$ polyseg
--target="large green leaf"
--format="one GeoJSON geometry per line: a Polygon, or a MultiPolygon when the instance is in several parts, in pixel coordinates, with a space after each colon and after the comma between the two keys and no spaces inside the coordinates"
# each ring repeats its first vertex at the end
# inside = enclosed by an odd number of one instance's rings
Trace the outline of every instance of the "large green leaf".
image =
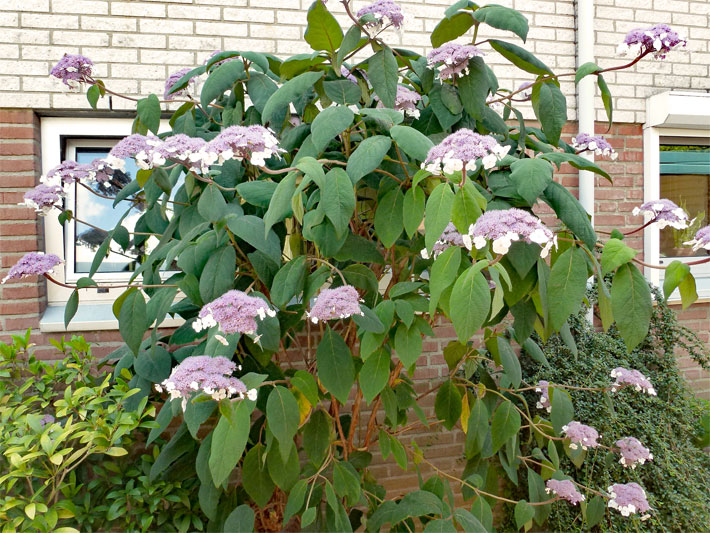
{"type": "Polygon", "coordinates": [[[575,84],[578,84],[582,79],[591,74],[595,74],[602,70],[599,66],[592,62],[587,62],[580,66],[577,70],[575,76],[575,84]]]}
{"type": "Polygon", "coordinates": [[[288,456],[293,445],[293,439],[298,429],[300,416],[298,403],[292,393],[287,389],[281,386],[276,386],[269,395],[266,407],[266,416],[269,427],[279,443],[282,457],[284,461],[288,459],[288,456]]]}
{"type": "Polygon", "coordinates": [[[283,308],[290,302],[292,298],[300,294],[303,290],[305,284],[306,274],[306,260],[305,256],[299,256],[284,265],[277,273],[273,280],[270,295],[271,301],[278,307],[283,308]]]}
{"type": "Polygon", "coordinates": [[[433,48],[439,47],[443,44],[459,37],[467,32],[475,22],[471,13],[459,12],[443,19],[439,22],[432,32],[430,38],[433,48]]]}
{"type": "Polygon", "coordinates": [[[511,170],[510,179],[516,186],[518,194],[530,205],[534,205],[538,197],[552,180],[553,170],[552,165],[544,160],[535,158],[528,158],[515,160],[510,166],[511,170]]]}
{"type": "Polygon", "coordinates": [[[202,88],[200,96],[200,102],[203,108],[207,110],[209,104],[228,90],[238,81],[246,79],[243,61],[235,60],[224,63],[212,71],[209,75],[202,88]]]}
{"type": "Polygon", "coordinates": [[[157,135],[160,125],[161,110],[159,101],[156,95],[151,94],[147,97],[139,100],[136,105],[136,111],[137,117],[144,126],[157,135]]]}
{"type": "Polygon", "coordinates": [[[140,290],[129,290],[121,305],[118,317],[119,323],[119,331],[122,337],[130,349],[137,355],[144,335],[150,326],[147,319],[147,310],[144,296],[140,290]]]}
{"type": "Polygon", "coordinates": [[[560,220],[579,238],[586,244],[589,249],[594,249],[596,242],[596,234],[592,226],[588,215],[577,199],[572,194],[572,193],[559,183],[552,181],[547,187],[544,192],[543,199],[555,212],[560,220]]]}
{"type": "Polygon", "coordinates": [[[227,205],[225,200],[218,188],[215,185],[209,184],[202,192],[198,201],[197,208],[200,215],[205,219],[213,223],[221,219],[227,205]]]}
{"type": "Polygon", "coordinates": [[[497,452],[500,447],[517,434],[521,424],[521,419],[520,414],[514,404],[508,400],[504,400],[498,407],[494,413],[491,428],[491,439],[492,453],[497,452]]]}
{"type": "Polygon", "coordinates": [[[603,104],[608,118],[608,122],[609,128],[611,127],[613,114],[613,102],[611,93],[607,84],[605,80],[601,74],[597,74],[597,82],[600,92],[603,104]]]}
{"type": "Polygon", "coordinates": [[[646,337],[649,328],[653,305],[650,291],[647,281],[638,269],[631,262],[618,267],[612,283],[611,293],[613,314],[616,320],[617,327],[626,345],[628,351],[631,352],[646,337]]]}
{"type": "MultiPolygon", "coordinates": [[[[267,124],[273,119],[280,110],[303,95],[309,89],[323,76],[323,72],[304,72],[285,83],[274,92],[269,98],[265,104],[262,114],[262,124],[267,124]]],[[[234,62],[229,62],[224,65],[228,65],[234,62]]]]}
{"type": "Polygon", "coordinates": [[[390,248],[401,235],[403,228],[403,209],[404,197],[399,187],[391,190],[379,200],[375,214],[374,221],[375,231],[380,240],[386,248],[390,248]]]}
{"type": "Polygon", "coordinates": [[[230,418],[221,416],[213,433],[208,464],[210,473],[216,486],[220,486],[229,476],[237,464],[242,455],[249,435],[251,408],[245,400],[231,403],[232,414],[230,418]]]}
{"type": "Polygon", "coordinates": [[[559,256],[552,267],[547,288],[547,301],[555,303],[549,307],[548,316],[551,326],[556,332],[560,329],[570,315],[578,309],[586,290],[587,272],[585,253],[579,248],[574,247],[568,249],[559,256]]]}
{"type": "Polygon", "coordinates": [[[418,359],[422,352],[422,336],[420,331],[416,324],[409,327],[402,323],[397,328],[394,340],[394,347],[397,356],[406,368],[410,368],[418,359]]]}
{"type": "Polygon", "coordinates": [[[366,175],[378,168],[391,146],[391,138],[380,135],[375,135],[362,141],[351,155],[348,161],[346,169],[349,176],[354,184],[366,175]]]}
{"type": "Polygon", "coordinates": [[[224,523],[223,531],[226,533],[249,533],[254,531],[254,525],[255,517],[254,512],[248,504],[241,504],[229,514],[224,523]]]}
{"type": "Polygon", "coordinates": [[[532,520],[535,514],[535,509],[526,500],[520,500],[516,505],[514,511],[515,520],[517,528],[520,529],[528,523],[532,524],[532,520]]]}
{"type": "Polygon", "coordinates": [[[340,496],[346,498],[349,505],[355,505],[359,499],[361,494],[361,483],[360,476],[351,463],[343,461],[334,462],[333,475],[333,485],[336,493],[340,496]]]}
{"type": "Polygon", "coordinates": [[[500,358],[505,374],[515,388],[519,387],[522,377],[522,373],[520,363],[517,356],[513,350],[508,339],[502,336],[497,336],[497,345],[500,358]]]}
{"type": "Polygon", "coordinates": [[[456,88],[451,85],[445,84],[436,84],[429,93],[430,108],[434,111],[436,117],[442,129],[447,130],[460,120],[463,107],[458,96],[456,88]]]}
{"type": "Polygon", "coordinates": [[[334,64],[334,71],[339,72],[342,64],[348,54],[356,49],[361,40],[361,31],[360,27],[356,25],[352,25],[345,34],[340,47],[337,52],[334,64]]]}
{"type": "MultiPolygon", "coordinates": [[[[348,107],[342,106],[333,106],[325,109],[318,114],[311,125],[312,139],[314,145],[319,152],[323,151],[331,140],[346,129],[351,125],[355,114],[348,107]]],[[[350,81],[346,80],[342,82],[353,85],[350,81]]]]}
{"type": "Polygon", "coordinates": [[[340,46],[343,39],[343,33],[339,23],[335,18],[328,10],[323,2],[317,0],[311,6],[308,11],[307,18],[308,23],[304,35],[305,40],[315,51],[324,50],[333,54],[340,46]]]}
{"type": "Polygon", "coordinates": [[[549,393],[551,404],[550,420],[557,435],[560,435],[563,427],[573,420],[574,416],[574,409],[571,398],[568,392],[563,389],[557,388],[550,388],[549,393]]]}
{"type": "Polygon", "coordinates": [[[425,203],[426,199],[424,191],[419,187],[411,187],[405,194],[403,202],[403,225],[407,235],[411,238],[415,235],[423,219],[425,210],[425,203]]]}
{"type": "Polygon", "coordinates": [[[348,79],[338,79],[340,80],[325,81],[323,84],[323,88],[326,95],[329,98],[335,103],[343,105],[350,105],[358,103],[360,101],[362,94],[360,87],[348,79]]]}
{"type": "Polygon", "coordinates": [[[468,233],[470,226],[475,223],[478,218],[482,213],[481,205],[478,200],[482,200],[485,206],[485,200],[473,184],[470,181],[466,183],[456,192],[452,207],[451,216],[451,221],[460,233],[464,234],[468,233]]]}
{"type": "Polygon", "coordinates": [[[202,272],[199,283],[199,290],[201,299],[206,303],[210,302],[223,294],[232,288],[234,281],[236,266],[236,252],[231,246],[225,245],[214,251],[208,260],[202,272]]]}
{"type": "Polygon", "coordinates": [[[487,95],[489,91],[489,82],[487,69],[482,57],[475,57],[470,60],[468,65],[469,69],[468,73],[462,76],[457,79],[457,84],[464,109],[470,116],[478,120],[482,120],[487,95]]]}
{"type": "Polygon", "coordinates": [[[429,305],[429,313],[433,316],[435,312],[440,298],[444,291],[454,283],[456,278],[461,261],[461,248],[456,246],[452,246],[443,251],[436,259],[431,267],[429,287],[430,296],[429,305]]]}
{"type": "Polygon", "coordinates": [[[489,429],[489,413],[484,401],[480,398],[476,398],[471,406],[467,426],[465,452],[468,459],[480,453],[483,448],[489,429]]]}
{"type": "Polygon", "coordinates": [[[601,260],[602,274],[606,274],[612,272],[621,265],[629,262],[636,256],[638,252],[628,246],[623,241],[613,238],[605,243],[602,253],[601,260]]]}
{"type": "Polygon", "coordinates": [[[294,171],[288,173],[277,185],[270,199],[267,210],[263,218],[265,229],[265,237],[272,226],[292,214],[292,199],[296,189],[296,182],[298,177],[298,173],[294,171]]]}
{"type": "Polygon", "coordinates": [[[562,129],[567,120],[567,104],[565,96],[554,82],[545,82],[533,85],[532,96],[532,106],[546,136],[549,143],[557,146],[559,142],[562,129]]]}
{"type": "Polygon", "coordinates": [[[356,197],[352,182],[346,172],[340,168],[333,168],[326,174],[326,178],[324,184],[321,188],[322,192],[320,205],[324,211],[325,214],[332,223],[338,237],[341,238],[349,228],[350,221],[353,215],[356,204],[356,197]]]}
{"type": "Polygon", "coordinates": [[[250,449],[244,459],[242,467],[242,484],[247,493],[260,508],[264,508],[271,498],[275,488],[275,485],[268,472],[268,468],[264,459],[264,445],[259,443],[250,449]]]}
{"type": "Polygon", "coordinates": [[[66,329],[78,310],[79,298],[79,292],[75,289],[69,297],[65,306],[64,315],[64,324],[66,329]]]}
{"type": "Polygon", "coordinates": [[[489,313],[491,301],[490,289],[485,278],[478,268],[471,266],[459,276],[453,288],[449,302],[451,319],[460,342],[465,343],[478,331],[485,321],[489,313]]]}
{"type": "Polygon", "coordinates": [[[404,151],[408,155],[414,159],[420,161],[424,161],[429,151],[434,145],[430,139],[412,127],[399,125],[395,126],[390,129],[390,135],[395,141],[404,151]]]}
{"type": "Polygon", "coordinates": [[[461,394],[452,381],[448,380],[440,386],[435,399],[435,412],[438,419],[443,421],[443,425],[449,430],[453,428],[461,415],[462,409],[462,399],[461,394]]]}
{"type": "Polygon", "coordinates": [[[247,83],[247,91],[253,105],[260,113],[263,112],[265,104],[269,98],[278,88],[277,84],[266,75],[251,70],[249,79],[247,83]]]}
{"type": "Polygon", "coordinates": [[[226,217],[228,227],[235,235],[266,255],[278,264],[281,264],[281,246],[277,236],[272,230],[266,231],[265,224],[261,218],[251,215],[247,215],[239,217],[234,217],[230,216],[226,217]]]}
{"type": "Polygon", "coordinates": [[[483,22],[494,28],[513,32],[517,35],[525,42],[527,37],[529,27],[527,19],[519,12],[513,9],[499,5],[492,4],[481,7],[473,13],[473,17],[479,22],[483,22]]]}
{"type": "Polygon", "coordinates": [[[159,383],[166,379],[170,374],[172,358],[169,352],[160,346],[154,346],[150,349],[139,353],[134,362],[134,367],[137,374],[141,377],[153,383],[159,383]]]}
{"type": "Polygon", "coordinates": [[[321,464],[331,443],[332,426],[332,422],[329,416],[323,411],[319,409],[314,411],[309,420],[303,429],[303,448],[310,460],[317,465],[321,464]]]}
{"type": "Polygon", "coordinates": [[[368,74],[369,80],[377,96],[386,108],[394,108],[397,89],[398,75],[397,62],[391,49],[386,46],[368,60],[368,74]]]}
{"type": "Polygon", "coordinates": [[[499,40],[491,39],[489,42],[492,48],[498,52],[512,63],[524,71],[539,75],[552,74],[552,71],[541,61],[525,49],[511,43],[499,40]]]}
{"type": "Polygon", "coordinates": [[[361,369],[359,375],[360,386],[362,390],[364,398],[368,404],[380,393],[387,383],[389,377],[391,356],[386,349],[380,348],[368,357],[361,369]]]}
{"type": "Polygon", "coordinates": [[[577,169],[590,171],[604,177],[611,182],[612,180],[610,175],[600,167],[588,159],[577,154],[573,154],[562,152],[550,152],[541,154],[539,157],[547,160],[555,164],[559,170],[562,163],[568,163],[577,169]]]}
{"type": "Polygon", "coordinates": [[[425,242],[426,248],[430,253],[436,241],[441,237],[444,230],[451,220],[451,215],[454,198],[454,194],[447,182],[441,182],[432,192],[426,204],[425,229],[425,242]]]}
{"type": "Polygon", "coordinates": [[[690,273],[690,267],[686,264],[677,260],[673,260],[667,267],[665,273],[663,285],[663,289],[665,300],[666,302],[673,292],[685,279],[690,273]]]}
{"type": "Polygon", "coordinates": [[[339,401],[344,404],[347,400],[349,394],[356,377],[356,373],[350,349],[340,335],[336,333],[328,326],[318,346],[316,354],[318,373],[321,382],[325,389],[339,401]]]}

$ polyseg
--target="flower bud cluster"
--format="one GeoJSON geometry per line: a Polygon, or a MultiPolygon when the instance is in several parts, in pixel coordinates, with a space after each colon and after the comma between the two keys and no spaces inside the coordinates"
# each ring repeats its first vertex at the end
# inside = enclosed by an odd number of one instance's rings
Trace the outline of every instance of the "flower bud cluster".
{"type": "Polygon", "coordinates": [[[159,392],[167,391],[171,399],[181,398],[183,411],[186,407],[188,398],[194,393],[202,392],[210,396],[216,401],[237,396],[241,399],[248,398],[256,401],[257,389],[248,390],[244,383],[231,375],[237,369],[237,365],[225,357],[219,356],[214,357],[206,355],[188,357],[173,369],[170,376],[161,383],[155,385],[155,389],[159,392]]]}
{"type": "Polygon", "coordinates": [[[276,316],[276,312],[269,307],[267,302],[257,297],[252,297],[239,290],[230,290],[211,302],[203,306],[199,313],[198,317],[192,325],[193,329],[198,332],[218,325],[221,332],[228,334],[238,333],[247,334],[254,334],[257,328],[256,318],[263,320],[268,316],[272,317],[276,316]]]}
{"type": "Polygon", "coordinates": [[[445,80],[460,74],[465,76],[468,72],[469,60],[475,57],[484,56],[483,52],[473,45],[462,45],[452,42],[448,42],[439,47],[432,50],[427,56],[427,62],[429,66],[433,68],[440,63],[444,65],[439,74],[440,79],[445,80]]]}
{"type": "Polygon", "coordinates": [[[576,505],[580,502],[585,501],[585,497],[577,489],[574,483],[569,480],[561,480],[549,479],[546,484],[546,493],[550,494],[551,493],[567,501],[573,505],[576,505]]]}
{"type": "Polygon", "coordinates": [[[480,159],[484,168],[489,169],[494,167],[499,159],[503,158],[509,152],[510,146],[501,146],[495,138],[489,135],[481,135],[466,128],[462,128],[447,136],[441,143],[430,148],[422,168],[435,174],[451,174],[464,168],[473,169],[476,161],[480,159]]]}
{"type": "Polygon", "coordinates": [[[641,214],[651,216],[650,222],[657,224],[659,229],[663,229],[667,226],[677,229],[685,229],[694,221],[689,219],[688,213],[669,199],[660,199],[646,202],[639,207],[635,207],[632,211],[633,216],[637,216],[641,214]]]}
{"type": "Polygon", "coordinates": [[[632,386],[636,391],[646,393],[652,396],[656,396],[657,394],[652,384],[642,373],[637,370],[631,370],[621,367],[617,367],[611,371],[610,376],[616,380],[612,385],[612,393],[625,387],[632,386]]]}
{"type": "Polygon", "coordinates": [[[93,63],[89,58],[82,55],[74,54],[65,54],[51,70],[50,75],[59,79],[72,90],[78,90],[83,82],[91,81],[93,63]]]}
{"type": "Polygon", "coordinates": [[[618,158],[618,154],[613,148],[609,142],[601,136],[592,136],[586,133],[581,133],[572,138],[572,146],[578,151],[590,151],[600,156],[608,156],[611,160],[615,160],[618,158]]]}
{"type": "Polygon", "coordinates": [[[464,243],[469,250],[474,246],[477,250],[485,247],[488,241],[492,241],[492,251],[497,254],[506,254],[509,250],[512,242],[521,240],[530,243],[535,243],[542,246],[541,257],[546,257],[553,245],[557,247],[557,237],[536,217],[526,211],[516,208],[512,208],[505,210],[489,210],[482,214],[470,228],[468,234],[463,236],[464,243]]]}
{"type": "Polygon", "coordinates": [[[12,266],[7,274],[0,283],[4,284],[11,279],[19,279],[29,276],[39,276],[53,272],[54,267],[62,263],[62,260],[54,254],[46,254],[42,252],[29,252],[22,257],[16,264],[12,266]]]}
{"type": "Polygon", "coordinates": [[[402,29],[404,22],[404,16],[399,5],[391,0],[376,0],[375,2],[357,11],[356,15],[358,19],[369,14],[375,18],[375,21],[365,23],[365,26],[378,30],[386,23],[397,29],[402,29]]]}
{"type": "Polygon", "coordinates": [[[620,55],[628,55],[637,56],[643,53],[653,53],[655,59],[665,59],[667,53],[677,46],[681,45],[684,47],[688,44],[685,37],[680,35],[665,24],[659,24],[650,28],[642,29],[635,29],[628,32],[623,42],[618,46],[617,53],[620,55]]]}
{"type": "Polygon", "coordinates": [[[23,201],[18,204],[34,209],[41,216],[45,216],[55,207],[61,207],[63,198],[67,195],[64,188],[56,185],[48,185],[41,183],[24,194],[23,201]]]}
{"type": "Polygon", "coordinates": [[[321,291],[311,308],[306,314],[314,324],[320,321],[328,321],[334,319],[341,319],[356,315],[364,316],[364,314],[360,307],[361,300],[354,286],[344,285],[333,289],[325,289],[321,291]]]}

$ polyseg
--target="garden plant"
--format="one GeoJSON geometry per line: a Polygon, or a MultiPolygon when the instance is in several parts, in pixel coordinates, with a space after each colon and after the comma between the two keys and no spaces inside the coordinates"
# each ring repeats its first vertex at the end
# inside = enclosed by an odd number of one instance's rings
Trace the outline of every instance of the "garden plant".
{"type": "MultiPolygon", "coordinates": [[[[88,276],[69,286],[53,278],[61,259],[50,254],[28,253],[7,276],[41,275],[74,290],[65,308],[68,324],[78,308],[81,290],[102,286],[92,278],[110,251],[139,251],[133,275],[113,307],[125,345],[113,354],[116,381],[127,374],[134,399],[158,405],[154,438],[165,429],[171,438],[151,467],[151,476],[198,476],[200,505],[212,530],[355,530],[493,531],[492,509],[499,505],[512,511],[516,528],[544,527],[553,506],[571,506],[576,523],[590,529],[614,513],[640,528],[654,513],[654,495],[638,483],[615,478],[602,488],[558,466],[565,455],[579,468],[601,448],[628,469],[643,470],[657,453],[636,433],[611,441],[575,413],[578,393],[602,403],[633,396],[657,402],[655,385],[636,368],[616,367],[594,386],[582,385],[575,374],[560,382],[523,380],[521,362],[545,360],[540,344],[556,336],[573,349],[570,320],[585,304],[588,279],[611,277],[610,288],[600,283],[596,309],[604,330],[614,327],[629,353],[647,338],[655,299],[622,232],[599,236],[575,196],[553,177],[563,163],[614,180],[583,153],[616,157],[604,137],[581,133],[569,144],[561,138],[568,107],[558,80],[595,78],[611,124],[613,102],[603,75],[645,60],[659,60],[686,41],[666,25],[629,32],[620,48],[630,61],[615,67],[585,63],[574,72],[556,73],[524,48],[529,21],[514,9],[462,0],[451,6],[431,34],[432,51],[426,56],[388,45],[386,29],[406,30],[405,13],[391,0],[380,0],[358,11],[342,1],[352,24],[344,31],[322,0],[308,9],[305,39],[315,51],[285,59],[249,51],[217,51],[197,68],[180,70],[167,80],[164,95],[136,99],[118,93],[94,76],[90,58],[66,54],[51,72],[75,90],[84,87],[93,108],[112,96],[137,100],[133,134],[117,143],[107,158],[85,165],[68,161],[49,171],[25,201],[42,215],[58,208],[62,225],[75,217],[62,203],[66,188],[77,186],[138,208],[142,216],[129,228],[125,218],[103,235],[88,276]],[[425,341],[442,322],[451,322],[458,338],[443,351],[450,373],[420,394],[413,385],[425,341]],[[453,431],[459,426],[465,433],[463,472],[442,471],[408,435],[415,431],[453,431]],[[405,496],[389,493],[368,470],[375,452],[394,459],[402,470],[426,468],[432,475],[405,496]],[[520,87],[502,87],[486,60],[499,55],[530,79],[520,87]],[[530,101],[540,127],[525,122],[518,103],[530,101]],[[168,314],[185,320],[175,331],[160,328],[168,314]],[[481,27],[493,27],[508,39],[478,38],[481,27]],[[125,159],[133,158],[141,170],[127,181],[125,159]],[[419,404],[435,394],[435,413],[427,413],[419,404]],[[517,483],[519,474],[527,485],[513,492],[503,479],[517,483]],[[548,205],[546,224],[534,212],[548,205]]],[[[683,229],[691,222],[683,209],[661,198],[638,207],[639,229],[651,224],[683,229]]],[[[663,300],[678,289],[685,307],[698,298],[689,265],[675,260],[666,267],[663,300]]],[[[710,227],[704,227],[686,245],[710,250],[710,227]]]]}

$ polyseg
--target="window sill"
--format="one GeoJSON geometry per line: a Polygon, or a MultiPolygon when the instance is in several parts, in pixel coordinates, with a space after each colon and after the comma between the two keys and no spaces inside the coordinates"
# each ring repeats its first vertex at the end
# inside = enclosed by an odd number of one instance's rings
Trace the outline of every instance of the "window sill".
{"type": "MultiPolygon", "coordinates": [[[[68,327],[64,326],[64,305],[49,305],[41,317],[39,327],[40,331],[44,333],[56,333],[90,331],[115,330],[119,329],[118,321],[112,313],[112,303],[80,304],[76,313],[68,327]]],[[[161,327],[169,328],[178,327],[184,323],[184,319],[178,317],[174,318],[168,317],[161,323],[161,327]]]]}

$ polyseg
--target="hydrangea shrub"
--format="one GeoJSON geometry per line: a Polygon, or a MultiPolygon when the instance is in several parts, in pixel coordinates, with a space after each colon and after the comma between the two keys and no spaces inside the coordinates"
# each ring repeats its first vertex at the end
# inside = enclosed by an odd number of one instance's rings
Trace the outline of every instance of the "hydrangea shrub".
{"type": "MultiPolygon", "coordinates": [[[[603,74],[611,69],[587,63],[572,73],[556,73],[524,48],[529,22],[514,9],[462,0],[450,7],[431,35],[433,50],[426,56],[388,45],[382,31],[406,28],[406,15],[395,2],[380,0],[356,12],[347,0],[342,3],[353,24],[344,32],[323,1],[317,0],[308,11],[305,37],[314,52],[285,59],[248,51],[216,51],[200,67],[178,71],[167,80],[162,101],[155,94],[137,101],[133,135],[116,144],[107,158],[84,166],[66,162],[49,173],[45,187],[25,200],[41,214],[58,207],[62,223],[74,216],[60,207],[65,184],[115,186],[112,172],[123,171],[126,157],[135,159],[141,171],[114,196],[145,208],[133,233],[119,223],[99,246],[89,276],[78,281],[64,319],[71,321],[82,288],[97,286],[92,277],[110,249],[141,245],[150,236],[158,242],[140,262],[114,308],[126,345],[113,355],[121,372],[131,368],[141,395],[165,402],[156,420],[163,429],[177,419],[181,427],[156,461],[159,476],[187,457],[200,480],[200,504],[216,529],[265,528],[265,519],[319,530],[346,531],[356,528],[491,531],[490,506],[499,501],[515,506],[517,527],[543,526],[551,505],[579,505],[585,525],[594,526],[608,508],[630,516],[652,512],[642,487],[616,484],[605,493],[588,489],[558,471],[545,485],[538,461],[520,454],[520,443],[540,439],[540,454],[553,465],[561,453],[582,462],[587,448],[602,446],[621,453],[625,465],[641,467],[653,454],[634,438],[606,446],[596,430],[574,419],[574,383],[522,383],[519,357],[541,357],[537,341],[558,334],[570,340],[568,318],[582,307],[588,277],[613,275],[611,290],[603,290],[598,310],[605,328],[614,323],[631,351],[647,334],[653,302],[637,260],[619,232],[600,238],[577,199],[553,177],[562,162],[613,179],[581,153],[616,156],[605,139],[580,133],[570,145],[560,138],[568,107],[558,81],[561,76],[595,77],[611,121],[611,98],[603,74]],[[426,418],[412,382],[425,339],[441,319],[451,321],[458,338],[444,350],[449,374],[434,384],[436,421],[426,418]],[[464,476],[438,469],[407,434],[413,430],[450,431],[457,425],[466,433],[464,476]],[[435,473],[418,490],[394,499],[368,471],[374,449],[406,470],[428,465],[435,473]],[[507,498],[499,485],[475,473],[487,464],[515,479],[519,469],[527,471],[529,497],[519,501],[507,498]],[[486,61],[498,53],[530,79],[518,88],[503,88],[486,61]],[[541,127],[527,126],[515,103],[530,99],[541,127]],[[481,24],[504,31],[511,39],[476,39],[481,24]],[[169,335],[159,329],[167,314],[184,318],[185,324],[169,335]],[[558,218],[547,226],[533,212],[537,204],[547,204],[558,218]],[[170,131],[161,132],[162,103],[180,105],[169,116],[170,131]],[[531,389],[542,394],[536,411],[520,393],[531,389]],[[462,492],[467,506],[455,507],[451,491],[462,492]]],[[[93,76],[88,58],[65,56],[51,73],[73,87],[84,84],[92,107],[107,94],[122,96],[93,76]]],[[[625,51],[635,54],[627,67],[650,55],[659,60],[684,39],[660,27],[628,34],[625,51]]],[[[654,394],[653,385],[635,369],[618,368],[599,393],[654,394]]],[[[689,267],[676,262],[668,266],[666,298],[678,287],[687,306],[697,297],[689,267]]],[[[688,224],[676,208],[660,201],[639,210],[649,224],[688,224]]],[[[55,261],[36,260],[9,275],[49,274],[55,261]]],[[[691,245],[704,247],[707,239],[702,229],[691,245]]]]}

